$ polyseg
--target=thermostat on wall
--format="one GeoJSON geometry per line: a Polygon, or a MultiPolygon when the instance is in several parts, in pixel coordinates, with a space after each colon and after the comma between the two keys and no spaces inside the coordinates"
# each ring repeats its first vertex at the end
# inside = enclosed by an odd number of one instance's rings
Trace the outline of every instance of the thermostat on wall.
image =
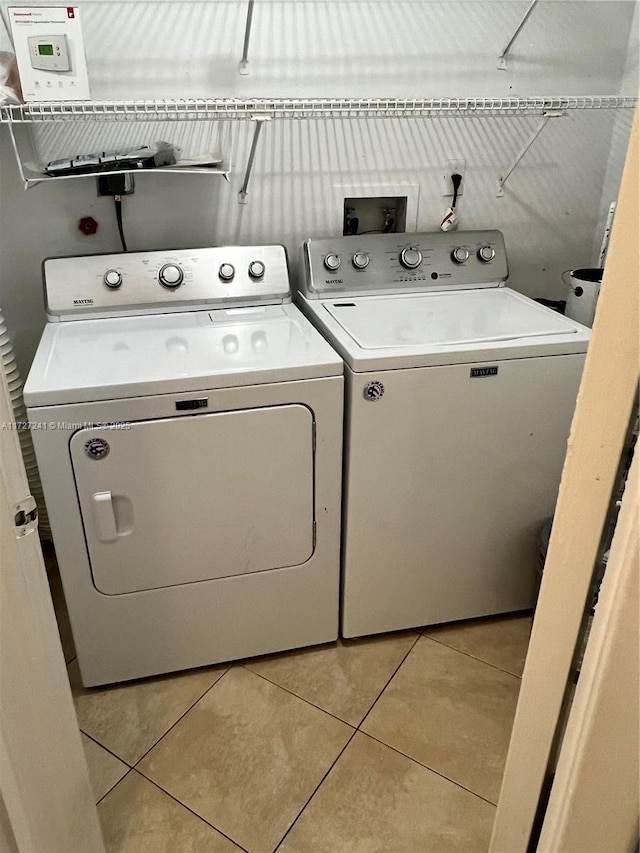
{"type": "Polygon", "coordinates": [[[89,85],[80,19],[80,9],[76,6],[43,6],[13,6],[8,9],[23,94],[26,101],[47,101],[86,100],[90,99],[89,85]]]}
{"type": "Polygon", "coordinates": [[[31,67],[37,70],[43,70],[57,72],[67,72],[71,70],[66,35],[58,35],[36,36],[28,38],[29,51],[31,62],[31,67]]]}

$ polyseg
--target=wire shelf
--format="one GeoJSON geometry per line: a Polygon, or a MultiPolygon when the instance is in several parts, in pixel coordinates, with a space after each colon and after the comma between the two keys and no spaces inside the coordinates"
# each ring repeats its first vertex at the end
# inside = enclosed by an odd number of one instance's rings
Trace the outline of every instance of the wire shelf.
{"type": "Polygon", "coordinates": [[[0,107],[0,123],[27,123],[76,120],[114,121],[119,120],[167,121],[176,120],[245,120],[257,118],[286,119],[338,119],[503,116],[526,115],[543,115],[549,112],[577,110],[634,109],[638,98],[613,96],[570,97],[552,96],[524,98],[434,98],[412,99],[384,98],[358,99],[337,98],[291,99],[196,99],[81,102],[41,102],[0,107]]]}

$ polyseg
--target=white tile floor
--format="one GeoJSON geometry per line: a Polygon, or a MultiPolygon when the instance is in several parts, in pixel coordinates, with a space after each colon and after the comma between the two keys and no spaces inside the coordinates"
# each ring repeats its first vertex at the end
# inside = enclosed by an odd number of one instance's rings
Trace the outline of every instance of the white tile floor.
{"type": "Polygon", "coordinates": [[[185,853],[192,851],[267,853],[480,853],[487,849],[532,620],[529,615],[489,619],[349,641],[103,688],[82,688],[53,570],[53,586],[79,723],[108,851],[185,853]]]}

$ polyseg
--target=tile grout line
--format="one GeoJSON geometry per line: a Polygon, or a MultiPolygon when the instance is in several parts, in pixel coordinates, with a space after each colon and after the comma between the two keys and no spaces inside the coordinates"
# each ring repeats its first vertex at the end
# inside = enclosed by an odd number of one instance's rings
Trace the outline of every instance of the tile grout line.
{"type": "Polygon", "coordinates": [[[421,638],[429,640],[466,656],[470,658],[511,676],[521,681],[523,676],[517,675],[497,665],[487,661],[477,656],[429,636],[422,634],[421,638]]]}
{"type": "Polygon", "coordinates": [[[337,721],[355,730],[358,730],[356,726],[344,720],[333,713],[303,697],[289,689],[273,681],[262,674],[254,671],[243,664],[240,665],[248,672],[264,680],[268,683],[286,692],[290,695],[304,702],[311,707],[324,713],[333,718],[337,721]]]}
{"type": "Polygon", "coordinates": [[[127,765],[127,771],[122,778],[118,780],[115,784],[110,787],[108,791],[99,798],[95,803],[96,807],[122,782],[124,781],[133,770],[133,768],[127,765]]]}
{"type": "Polygon", "coordinates": [[[244,847],[213,824],[207,820],[184,803],[176,798],[173,794],[135,768],[131,768],[130,772],[136,773],[180,806],[185,809],[200,821],[207,825],[232,843],[245,853],[250,853],[244,847]]]}
{"type": "Polygon", "coordinates": [[[185,710],[175,721],[143,754],[134,764],[130,765],[134,770],[139,764],[160,742],[204,697],[211,690],[220,682],[230,669],[228,668],[185,710]]]}
{"type": "Polygon", "coordinates": [[[334,760],[324,774],[321,779],[288,828],[272,852],[276,853],[283,843],[318,791],[345,751],[358,732],[354,728],[349,738],[334,760]]]}
{"type": "Polygon", "coordinates": [[[128,769],[132,769],[133,765],[119,756],[109,748],[105,746],[97,740],[95,736],[91,734],[84,731],[83,729],[79,728],[80,732],[86,737],[119,761],[125,765],[128,769]]]}
{"type": "Polygon", "coordinates": [[[385,742],[365,731],[359,729],[359,733],[390,749],[399,755],[403,756],[420,767],[428,771],[433,773],[441,778],[492,806],[496,809],[498,804],[481,795],[435,769],[385,742]]]}
{"type": "MultiPolygon", "coordinates": [[[[381,693],[377,695],[358,726],[344,719],[303,697],[293,691],[274,681],[266,676],[251,669],[250,666],[251,658],[248,665],[244,663],[239,665],[255,675],[257,675],[273,685],[282,689],[299,699],[331,716],[337,720],[357,730],[364,720],[373,706],[380,697],[381,693]]],[[[399,663],[394,670],[382,689],[381,692],[385,690],[391,680],[408,655],[415,645],[420,636],[419,631],[417,636],[399,663]]]]}
{"type": "Polygon", "coordinates": [[[414,641],[409,648],[398,665],[384,685],[382,689],[373,702],[357,727],[357,731],[360,731],[362,726],[385,691],[404,663],[420,639],[421,635],[418,633],[414,641]]]}

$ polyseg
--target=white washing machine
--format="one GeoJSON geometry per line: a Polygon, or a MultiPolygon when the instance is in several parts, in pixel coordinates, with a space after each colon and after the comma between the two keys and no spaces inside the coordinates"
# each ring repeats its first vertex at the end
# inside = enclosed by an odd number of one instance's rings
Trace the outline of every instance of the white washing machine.
{"type": "Polygon", "coordinates": [[[386,234],[308,241],[304,248],[306,275],[300,298],[301,308],[345,360],[345,464],[343,493],[342,634],[351,637],[531,608],[537,594],[537,538],[543,522],[553,513],[569,431],[590,331],[504,286],[508,273],[505,244],[499,231],[473,231],[452,233],[386,234]]]}
{"type": "Polygon", "coordinates": [[[281,246],[217,248],[50,259],[43,263],[48,321],[24,391],[83,682],[86,687],[335,640],[338,633],[339,559],[343,388],[343,362],[291,302],[286,255],[281,246]]]}

